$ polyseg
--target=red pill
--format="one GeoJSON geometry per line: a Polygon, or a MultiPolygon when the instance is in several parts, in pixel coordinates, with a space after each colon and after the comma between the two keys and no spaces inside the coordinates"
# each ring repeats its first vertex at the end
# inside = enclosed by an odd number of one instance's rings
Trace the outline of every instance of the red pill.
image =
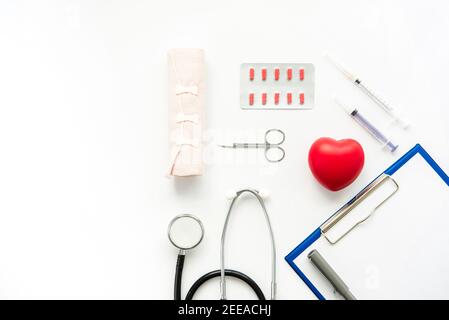
{"type": "Polygon", "coordinates": [[[254,105],[254,93],[250,93],[249,96],[249,105],[254,105]]]}
{"type": "Polygon", "coordinates": [[[305,73],[303,68],[302,67],[299,71],[299,77],[301,81],[304,80],[305,73]]]}
{"type": "Polygon", "coordinates": [[[288,81],[292,80],[292,68],[288,68],[287,71],[287,80],[290,80],[288,81]]]}
{"type": "Polygon", "coordinates": [[[266,68],[262,68],[261,71],[262,79],[264,82],[267,78],[267,70],[266,68]]]}
{"type": "Polygon", "coordinates": [[[253,81],[255,77],[255,70],[252,66],[249,70],[249,77],[250,81],[253,81]]]}
{"type": "Polygon", "coordinates": [[[287,94],[287,104],[290,104],[288,105],[292,104],[292,94],[293,93],[289,92],[287,94]]]}
{"type": "Polygon", "coordinates": [[[278,105],[280,100],[280,94],[279,92],[275,92],[274,95],[274,101],[275,105],[278,105]]]}
{"type": "Polygon", "coordinates": [[[265,105],[266,105],[267,101],[267,93],[265,92],[263,93],[262,94],[262,98],[261,96],[262,104],[265,105]]]}
{"type": "Polygon", "coordinates": [[[279,68],[275,68],[274,71],[274,78],[277,82],[279,80],[280,76],[280,70],[279,68]]]}
{"type": "Polygon", "coordinates": [[[299,98],[301,106],[302,105],[303,105],[305,100],[305,96],[304,93],[300,93],[299,98]]]}

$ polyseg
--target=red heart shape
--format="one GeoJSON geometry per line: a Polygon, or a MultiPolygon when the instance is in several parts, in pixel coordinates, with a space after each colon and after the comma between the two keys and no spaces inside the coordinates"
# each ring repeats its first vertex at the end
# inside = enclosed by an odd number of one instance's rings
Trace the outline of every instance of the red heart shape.
{"type": "Polygon", "coordinates": [[[359,176],[364,164],[364,152],[362,146],[356,141],[352,139],[335,140],[331,138],[320,138],[314,142],[310,148],[308,162],[313,175],[323,186],[333,191],[341,190],[349,185],[359,176]]]}

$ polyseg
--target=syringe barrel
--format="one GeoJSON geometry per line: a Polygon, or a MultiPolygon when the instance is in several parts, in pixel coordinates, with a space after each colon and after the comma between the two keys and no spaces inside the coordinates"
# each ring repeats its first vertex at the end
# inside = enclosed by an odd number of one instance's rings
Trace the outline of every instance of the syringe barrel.
{"type": "Polygon", "coordinates": [[[372,90],[359,80],[358,79],[355,81],[356,85],[360,87],[362,91],[364,91],[366,95],[367,95],[376,103],[380,106],[388,113],[393,117],[396,118],[396,117],[393,112],[393,108],[385,101],[375,93],[372,90]]]}
{"type": "Polygon", "coordinates": [[[370,98],[380,107],[391,117],[397,122],[405,129],[409,127],[409,123],[398,115],[395,109],[389,105],[386,101],[382,99],[379,95],[374,92],[367,86],[358,79],[356,79],[354,83],[370,98]]]}
{"type": "Polygon", "coordinates": [[[354,110],[351,114],[352,117],[364,128],[377,140],[382,144],[390,149],[391,152],[394,152],[397,148],[398,146],[394,144],[383,134],[373,125],[364,117],[357,111],[359,110],[354,110]]]}

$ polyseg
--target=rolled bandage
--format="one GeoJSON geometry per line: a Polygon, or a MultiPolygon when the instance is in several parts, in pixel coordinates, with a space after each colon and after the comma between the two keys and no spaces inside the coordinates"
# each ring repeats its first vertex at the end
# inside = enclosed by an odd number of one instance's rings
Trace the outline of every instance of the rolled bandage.
{"type": "Polygon", "coordinates": [[[204,119],[204,75],[205,71],[204,62],[204,52],[200,49],[173,49],[168,52],[169,108],[169,137],[170,151],[171,155],[170,159],[169,175],[174,176],[190,176],[201,175],[203,170],[202,151],[202,127],[204,119]]]}

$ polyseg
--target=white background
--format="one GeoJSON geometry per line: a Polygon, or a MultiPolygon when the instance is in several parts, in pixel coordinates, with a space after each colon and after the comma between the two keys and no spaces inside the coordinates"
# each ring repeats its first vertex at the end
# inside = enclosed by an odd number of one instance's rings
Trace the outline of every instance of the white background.
{"type": "MultiPolygon", "coordinates": [[[[194,213],[202,219],[206,229],[205,241],[186,258],[184,293],[196,278],[219,265],[219,239],[228,203],[224,195],[229,188],[250,187],[270,189],[271,196],[267,203],[276,237],[278,254],[278,297],[282,299],[312,298],[310,293],[282,258],[329,215],[415,143],[420,142],[445,170],[449,171],[449,118],[447,79],[449,72],[448,1],[225,1],[16,1],[1,0],[0,8],[0,298],[104,298],[171,299],[176,251],[168,243],[165,230],[170,219],[179,213],[194,213]],[[206,170],[203,177],[174,180],[165,176],[168,164],[167,99],[167,50],[174,47],[197,47],[205,49],[207,64],[206,170]],[[311,111],[242,111],[239,107],[239,65],[244,62],[313,62],[316,68],[316,108],[311,111]],[[333,193],[322,188],[311,175],[307,165],[307,152],[312,142],[322,136],[357,139],[365,149],[366,161],[364,170],[355,183],[341,192],[333,193]],[[330,65],[321,55],[330,51],[402,112],[413,124],[408,133],[388,125],[389,118],[330,65]],[[268,165],[257,151],[219,150],[215,145],[225,138],[260,139],[267,128],[280,128],[286,132],[286,158],[279,166],[268,165]],[[400,144],[397,156],[389,155],[331,101],[334,93],[362,111],[400,144]]],[[[253,199],[241,201],[231,222],[228,245],[228,266],[251,275],[268,295],[269,285],[269,242],[259,208],[253,199]]],[[[253,294],[238,282],[229,287],[229,298],[253,298],[253,294]]],[[[199,293],[198,298],[218,298],[219,286],[216,280],[199,293]]]]}

